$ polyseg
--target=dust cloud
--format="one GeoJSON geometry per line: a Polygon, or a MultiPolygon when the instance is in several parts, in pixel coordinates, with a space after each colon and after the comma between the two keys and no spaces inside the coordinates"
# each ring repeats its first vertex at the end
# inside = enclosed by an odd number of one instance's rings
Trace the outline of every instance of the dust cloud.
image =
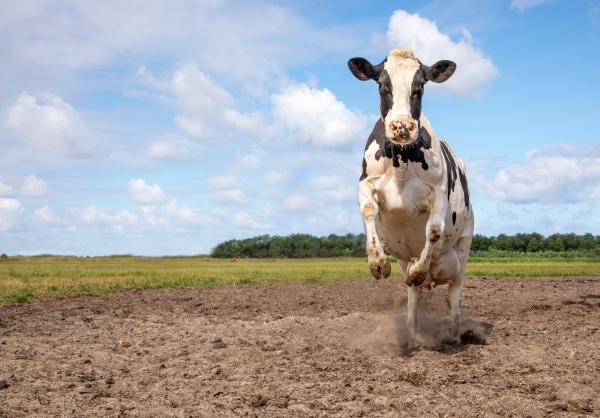
{"type": "Polygon", "coordinates": [[[454,336],[451,320],[436,313],[427,312],[424,308],[420,308],[418,312],[417,328],[415,341],[411,342],[408,330],[406,326],[406,315],[403,307],[396,313],[382,313],[373,316],[370,321],[357,329],[353,339],[353,345],[358,348],[381,355],[408,355],[416,349],[420,349],[440,351],[459,351],[463,346],[471,344],[485,345],[492,328],[490,324],[472,319],[461,319],[459,326],[458,339],[454,336]]]}

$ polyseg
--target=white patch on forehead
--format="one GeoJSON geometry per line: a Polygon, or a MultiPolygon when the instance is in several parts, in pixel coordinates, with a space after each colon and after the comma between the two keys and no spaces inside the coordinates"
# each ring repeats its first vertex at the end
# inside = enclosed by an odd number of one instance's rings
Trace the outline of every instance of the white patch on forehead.
{"type": "Polygon", "coordinates": [[[392,108],[388,113],[385,120],[389,121],[401,116],[406,116],[410,117],[410,98],[412,83],[415,73],[421,67],[419,63],[411,50],[402,48],[393,50],[389,53],[385,62],[384,67],[390,78],[392,86],[393,104],[392,108]]]}

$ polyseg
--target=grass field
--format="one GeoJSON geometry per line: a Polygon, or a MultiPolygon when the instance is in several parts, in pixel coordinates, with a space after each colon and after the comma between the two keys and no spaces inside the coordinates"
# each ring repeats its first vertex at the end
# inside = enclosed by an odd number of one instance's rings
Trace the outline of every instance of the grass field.
{"type": "MultiPolygon", "coordinates": [[[[265,284],[277,282],[319,282],[370,277],[366,259],[360,258],[316,259],[217,259],[206,257],[97,257],[89,258],[46,256],[14,257],[0,260],[0,304],[26,302],[36,297],[71,294],[101,294],[122,289],[134,289],[171,288],[201,286],[211,286],[219,284],[265,284]]],[[[509,258],[472,257],[466,274],[481,276],[512,277],[600,275],[600,261],[583,258],[577,259],[567,258],[545,259],[525,257],[509,258]]],[[[392,279],[398,279],[401,275],[399,268],[394,265],[392,279]]]]}

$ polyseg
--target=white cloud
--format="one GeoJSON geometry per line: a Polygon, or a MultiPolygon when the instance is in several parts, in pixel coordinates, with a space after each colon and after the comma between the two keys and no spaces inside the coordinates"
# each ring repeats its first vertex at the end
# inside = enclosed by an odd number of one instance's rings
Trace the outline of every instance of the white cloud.
{"type": "Polygon", "coordinates": [[[402,47],[412,49],[416,56],[426,65],[431,65],[439,60],[446,59],[456,62],[457,68],[453,76],[447,81],[441,84],[429,83],[427,89],[442,91],[464,96],[477,96],[482,94],[487,84],[499,74],[491,60],[483,55],[482,51],[473,44],[471,34],[464,28],[462,38],[457,41],[452,40],[449,35],[441,32],[435,22],[416,14],[412,14],[402,10],[397,10],[390,18],[387,35],[389,44],[394,48],[402,47]]]}
{"type": "Polygon", "coordinates": [[[258,155],[254,154],[245,154],[240,157],[240,164],[245,167],[249,167],[252,168],[258,166],[260,163],[260,159],[258,155]]]}
{"type": "Polygon", "coordinates": [[[87,207],[82,210],[80,216],[83,223],[95,225],[109,225],[115,227],[121,227],[134,224],[138,221],[138,217],[130,212],[125,210],[120,211],[114,214],[108,212],[101,208],[92,205],[87,207]]]}
{"type": "Polygon", "coordinates": [[[156,160],[179,161],[183,161],[188,159],[190,152],[187,148],[175,145],[169,142],[156,142],[151,145],[146,152],[146,157],[150,159],[156,160]]]}
{"type": "Polygon", "coordinates": [[[9,108],[7,116],[7,124],[16,134],[19,140],[37,150],[61,156],[80,156],[89,152],[91,147],[88,132],[77,112],[73,107],[58,96],[47,93],[43,93],[35,96],[23,91],[17,98],[14,104],[9,108]]]}
{"type": "Polygon", "coordinates": [[[5,231],[11,228],[17,220],[19,216],[24,210],[21,204],[18,200],[11,198],[0,198],[0,231],[5,231]]]}
{"type": "Polygon", "coordinates": [[[231,175],[221,175],[210,178],[209,183],[213,191],[210,196],[210,200],[215,203],[230,205],[244,206],[249,204],[251,200],[239,187],[243,183],[238,179],[231,175]]]}
{"type": "Polygon", "coordinates": [[[175,117],[174,123],[192,139],[201,140],[220,139],[224,137],[230,137],[235,133],[241,132],[253,135],[268,136],[272,134],[272,128],[265,122],[263,114],[259,111],[247,112],[242,112],[233,96],[216,81],[192,64],[187,64],[176,70],[168,83],[157,80],[146,68],[137,69],[137,76],[148,85],[158,91],[172,96],[181,113],[175,117]]]}
{"type": "Polygon", "coordinates": [[[600,147],[589,147],[585,150],[572,148],[568,145],[552,149],[539,150],[535,149],[527,153],[523,161],[501,168],[491,179],[481,175],[474,177],[474,184],[487,195],[499,200],[515,203],[566,203],[591,202],[600,199],[600,147]]]}
{"type": "Polygon", "coordinates": [[[26,177],[21,188],[21,193],[26,196],[37,197],[43,196],[47,194],[48,190],[47,183],[43,180],[32,174],[26,177]]]}
{"type": "Polygon", "coordinates": [[[521,13],[529,9],[536,7],[540,5],[547,4],[554,0],[512,0],[510,8],[516,10],[521,13]]]}
{"type": "Polygon", "coordinates": [[[348,202],[357,200],[357,188],[347,185],[345,185],[338,188],[330,189],[323,192],[322,195],[329,200],[340,202],[348,202]]]}
{"type": "Polygon", "coordinates": [[[147,205],[156,205],[164,202],[167,197],[159,185],[148,185],[143,179],[139,178],[138,179],[134,179],[129,182],[129,194],[135,203],[147,205]]]}
{"type": "Polygon", "coordinates": [[[362,139],[365,134],[367,119],[364,115],[350,111],[330,90],[313,88],[303,83],[295,85],[290,85],[281,92],[272,96],[275,116],[288,128],[294,131],[300,141],[310,143],[316,146],[334,148],[347,147],[353,143],[362,139]]]}
{"type": "Polygon", "coordinates": [[[109,214],[102,209],[95,206],[88,206],[83,210],[81,214],[81,218],[84,223],[94,224],[105,223],[109,223],[112,218],[109,214]]]}
{"type": "Polygon", "coordinates": [[[140,61],[149,56],[158,56],[169,62],[180,62],[192,57],[204,65],[210,66],[210,72],[225,74],[230,78],[247,81],[247,87],[259,92],[262,84],[275,82],[282,72],[282,63],[298,63],[317,58],[318,54],[350,49],[362,39],[359,32],[338,26],[321,28],[315,27],[301,17],[290,8],[259,2],[222,1],[218,0],[188,1],[155,0],[142,6],[139,1],[93,2],[64,0],[59,8],[47,1],[23,2],[3,8],[0,18],[0,48],[7,57],[14,57],[31,66],[71,71],[103,66],[121,57],[130,57],[132,61],[140,61]]]}
{"type": "Polygon", "coordinates": [[[51,224],[55,224],[61,222],[57,215],[51,210],[47,204],[45,204],[39,208],[34,211],[34,217],[38,222],[51,224]]]}
{"type": "Polygon", "coordinates": [[[193,208],[186,204],[181,204],[175,199],[171,199],[165,206],[165,211],[168,218],[176,222],[189,225],[192,224],[203,224],[210,225],[210,216],[208,216],[200,210],[193,208]]]}
{"type": "Polygon", "coordinates": [[[0,181],[0,197],[13,195],[14,191],[13,187],[4,183],[0,181]]]}
{"type": "Polygon", "coordinates": [[[190,112],[202,114],[204,113],[219,114],[225,109],[230,107],[234,104],[234,100],[228,92],[220,86],[212,79],[201,71],[195,65],[188,64],[174,72],[171,82],[172,91],[177,98],[184,109],[190,112]]]}
{"type": "Polygon", "coordinates": [[[289,173],[281,171],[270,171],[264,175],[264,181],[267,185],[272,186],[279,186],[284,184],[288,181],[289,177],[289,173]]]}
{"type": "Polygon", "coordinates": [[[303,212],[309,210],[313,207],[307,197],[302,195],[294,194],[296,195],[291,195],[286,198],[283,203],[283,208],[288,211],[293,212],[303,212]]]}
{"type": "Polygon", "coordinates": [[[213,192],[210,197],[213,202],[222,204],[244,206],[250,204],[250,199],[244,192],[239,189],[229,189],[227,190],[218,190],[213,192]]]}
{"type": "Polygon", "coordinates": [[[240,181],[235,177],[231,175],[221,175],[219,176],[215,176],[210,178],[209,182],[210,186],[214,189],[230,189],[239,187],[240,181]]]}
{"type": "Polygon", "coordinates": [[[268,220],[266,216],[258,216],[245,211],[240,212],[236,213],[232,216],[233,224],[236,227],[241,229],[258,230],[264,230],[273,228],[272,223],[268,220]]]}
{"type": "Polygon", "coordinates": [[[341,177],[334,175],[325,175],[316,177],[312,180],[315,187],[322,190],[320,195],[329,201],[343,202],[346,201],[356,201],[357,191],[355,186],[348,185],[341,177]]]}
{"type": "Polygon", "coordinates": [[[313,183],[317,188],[324,189],[329,189],[341,187],[345,184],[341,177],[335,175],[323,176],[318,176],[313,179],[313,183]]]}
{"type": "Polygon", "coordinates": [[[253,169],[261,165],[261,161],[263,163],[268,162],[268,156],[264,155],[266,154],[264,149],[257,145],[250,147],[246,146],[241,148],[236,154],[236,158],[239,158],[239,163],[243,168],[248,169],[253,169]]]}

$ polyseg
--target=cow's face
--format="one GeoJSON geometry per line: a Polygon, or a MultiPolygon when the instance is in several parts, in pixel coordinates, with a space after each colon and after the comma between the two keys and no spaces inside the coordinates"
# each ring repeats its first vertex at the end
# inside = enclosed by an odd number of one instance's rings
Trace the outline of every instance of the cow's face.
{"type": "Polygon", "coordinates": [[[456,66],[454,62],[445,60],[439,61],[429,68],[418,61],[410,49],[396,49],[391,51],[383,62],[377,65],[373,65],[367,60],[363,58],[353,58],[348,61],[348,65],[352,73],[360,80],[373,80],[378,83],[381,100],[381,118],[385,125],[385,132],[388,139],[397,144],[405,145],[410,143],[418,137],[420,128],[421,102],[425,83],[430,80],[439,83],[446,81],[454,73],[456,66]]]}

